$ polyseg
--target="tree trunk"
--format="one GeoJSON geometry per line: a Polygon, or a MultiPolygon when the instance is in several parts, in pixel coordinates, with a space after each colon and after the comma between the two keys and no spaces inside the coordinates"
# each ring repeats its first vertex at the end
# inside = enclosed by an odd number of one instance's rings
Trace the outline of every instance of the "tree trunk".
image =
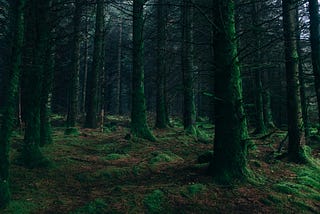
{"type": "Polygon", "coordinates": [[[41,166],[48,163],[43,156],[39,148],[40,142],[40,117],[42,81],[42,75],[44,74],[45,64],[45,56],[48,46],[48,28],[47,24],[48,16],[49,2],[40,0],[28,0],[27,3],[25,18],[26,25],[25,48],[25,54],[29,61],[24,65],[25,71],[24,69],[25,87],[25,101],[24,105],[25,111],[24,115],[26,127],[25,126],[24,147],[21,156],[21,160],[24,165],[31,168],[41,166]]]}
{"type": "Polygon", "coordinates": [[[88,16],[88,1],[86,1],[86,5],[85,30],[84,49],[85,49],[84,58],[84,64],[83,79],[82,88],[82,92],[81,97],[82,95],[81,104],[81,113],[84,114],[85,114],[86,110],[86,96],[87,80],[88,68],[88,64],[89,44],[88,19],[89,19],[88,16]]]}
{"type": "Polygon", "coordinates": [[[247,135],[246,121],[243,107],[242,90],[240,72],[236,41],[235,21],[234,8],[234,0],[217,0],[214,9],[213,21],[214,25],[213,47],[214,53],[214,63],[215,71],[214,75],[215,115],[215,128],[214,151],[214,156],[209,168],[210,172],[215,178],[219,182],[227,184],[239,180],[245,179],[247,175],[247,143],[246,139],[247,135]]]}
{"type": "Polygon", "coordinates": [[[259,26],[260,18],[258,14],[258,10],[259,10],[261,6],[261,2],[252,2],[252,19],[253,29],[254,43],[256,50],[256,55],[253,61],[254,63],[254,67],[257,67],[257,69],[254,69],[254,73],[256,89],[255,92],[256,92],[255,96],[256,104],[256,128],[255,133],[258,134],[264,134],[266,131],[265,122],[264,124],[263,99],[263,93],[262,78],[262,74],[260,66],[258,66],[261,61],[261,41],[260,30],[259,26]]]}
{"type": "Polygon", "coordinates": [[[146,104],[144,86],[144,51],[143,28],[144,24],[143,13],[144,0],[134,0],[133,3],[133,63],[132,86],[132,100],[131,123],[131,131],[133,135],[153,141],[155,141],[155,138],[151,132],[147,124],[146,109],[146,104]]]}
{"type": "Polygon", "coordinates": [[[164,0],[158,0],[157,4],[157,93],[156,102],[157,100],[156,107],[156,122],[155,126],[158,128],[166,128],[168,124],[166,113],[165,92],[165,85],[166,65],[165,61],[166,49],[166,24],[165,9],[166,5],[164,0]]]}
{"type": "MultiPolygon", "coordinates": [[[[300,86],[301,104],[302,116],[304,128],[305,137],[308,138],[310,135],[309,119],[308,114],[308,107],[306,95],[306,88],[305,77],[302,62],[303,64],[303,60],[301,58],[301,46],[300,42],[301,36],[301,31],[299,27],[298,26],[297,33],[297,47],[299,58],[299,78],[300,86]]],[[[296,11],[296,22],[299,23],[299,8],[297,7],[295,11],[296,11]]]]}
{"type": "Polygon", "coordinates": [[[45,63],[46,69],[44,69],[42,77],[43,84],[42,82],[41,98],[40,117],[40,146],[42,146],[53,143],[52,142],[52,134],[50,117],[51,113],[51,99],[54,77],[55,56],[54,54],[55,48],[51,46],[53,45],[51,42],[46,52],[46,59],[45,63]]]}
{"type": "Polygon", "coordinates": [[[82,10],[82,1],[80,0],[76,0],[75,3],[75,9],[73,17],[73,45],[72,62],[72,66],[70,71],[69,82],[69,92],[68,107],[67,124],[67,128],[66,133],[72,133],[77,132],[76,127],[75,129],[77,117],[79,110],[78,98],[79,96],[79,82],[80,60],[80,49],[81,37],[80,33],[81,33],[80,29],[82,10]]]}
{"type": "Polygon", "coordinates": [[[317,99],[318,107],[318,123],[320,123],[320,45],[319,18],[319,5],[318,0],[309,0],[309,5],[310,25],[310,32],[311,48],[313,71],[315,82],[315,87],[317,99]]]}
{"type": "Polygon", "coordinates": [[[18,90],[20,70],[22,54],[22,48],[24,35],[24,31],[23,12],[25,4],[25,0],[15,0],[10,2],[11,6],[11,13],[12,17],[10,25],[11,25],[11,30],[13,34],[11,60],[11,67],[8,81],[7,83],[6,92],[4,96],[4,105],[3,110],[4,114],[1,120],[0,135],[0,209],[6,207],[10,201],[9,178],[9,150],[11,138],[12,131],[14,122],[16,98],[18,90]]]}
{"type": "Polygon", "coordinates": [[[87,128],[97,128],[98,123],[97,119],[98,101],[98,84],[99,72],[102,66],[102,56],[103,52],[102,50],[103,46],[104,24],[104,0],[97,0],[97,6],[96,23],[95,30],[94,47],[93,58],[92,71],[88,74],[87,81],[87,85],[86,100],[87,104],[85,126],[87,128]]]}
{"type": "Polygon", "coordinates": [[[183,0],[182,11],[182,36],[181,59],[181,65],[183,77],[184,104],[184,112],[183,116],[184,122],[184,129],[189,133],[194,135],[197,133],[195,125],[196,114],[195,109],[194,97],[193,74],[193,50],[192,41],[193,43],[192,27],[193,11],[191,7],[191,2],[188,0],[183,0]]]}
{"type": "Polygon", "coordinates": [[[115,102],[115,112],[116,114],[120,114],[121,110],[120,111],[121,89],[121,78],[122,60],[122,42],[123,24],[123,20],[121,15],[120,14],[119,21],[119,37],[118,44],[117,63],[117,67],[116,78],[115,76],[116,81],[115,102]]]}
{"type": "Polygon", "coordinates": [[[287,92],[287,108],[288,130],[289,142],[288,149],[288,153],[290,160],[295,161],[301,161],[301,146],[302,134],[301,130],[303,126],[302,123],[302,117],[300,97],[299,88],[299,60],[297,44],[296,40],[297,30],[297,21],[295,7],[297,6],[294,0],[283,0],[282,4],[283,12],[283,24],[284,32],[285,52],[286,70],[287,92]]]}

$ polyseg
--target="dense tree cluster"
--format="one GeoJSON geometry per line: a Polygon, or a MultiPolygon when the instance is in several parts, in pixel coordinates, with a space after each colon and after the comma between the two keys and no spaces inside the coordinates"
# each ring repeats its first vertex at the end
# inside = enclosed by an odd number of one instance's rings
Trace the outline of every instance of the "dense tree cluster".
{"type": "Polygon", "coordinates": [[[76,135],[80,126],[91,129],[104,128],[105,115],[128,115],[131,119],[131,133],[127,136],[156,141],[151,128],[163,129],[171,127],[171,118],[181,118],[186,133],[197,138],[203,137],[197,126],[197,122],[207,117],[215,126],[214,153],[208,171],[218,182],[227,183],[248,179],[247,158],[248,148],[251,144],[249,130],[254,129],[252,135],[265,135],[277,128],[288,129],[288,156],[291,161],[304,163],[303,147],[310,135],[310,126],[320,122],[320,67],[319,2],[315,0],[304,1],[294,0],[217,0],[211,1],[189,0],[135,0],[131,1],[115,0],[69,0],[0,0],[0,81],[1,85],[0,102],[1,115],[0,142],[0,209],[10,202],[9,179],[9,165],[10,140],[13,129],[20,128],[24,133],[23,147],[18,162],[30,168],[47,166],[49,162],[39,148],[52,143],[50,117],[52,113],[65,115],[65,135],[76,135]]]}

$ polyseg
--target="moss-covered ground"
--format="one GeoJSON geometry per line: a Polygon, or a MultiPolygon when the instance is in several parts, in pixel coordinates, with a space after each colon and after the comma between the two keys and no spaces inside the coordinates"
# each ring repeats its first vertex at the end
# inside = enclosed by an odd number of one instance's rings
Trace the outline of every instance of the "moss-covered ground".
{"type": "MultiPolygon", "coordinates": [[[[12,201],[9,207],[1,212],[5,214],[44,213],[96,214],[105,213],[320,213],[320,168],[319,160],[320,142],[314,139],[310,142],[314,158],[312,164],[306,165],[299,165],[290,163],[283,159],[279,160],[275,152],[285,133],[278,131],[263,140],[254,140],[256,146],[251,149],[248,161],[256,181],[230,186],[222,186],[214,183],[212,178],[206,174],[207,160],[211,158],[212,142],[213,125],[202,123],[197,128],[203,133],[201,138],[186,135],[178,121],[174,121],[175,127],[163,130],[153,130],[158,141],[151,142],[133,137],[128,137],[129,129],[128,120],[124,117],[109,117],[103,133],[98,130],[84,129],[79,128],[79,135],[65,135],[65,127],[54,127],[53,132],[54,144],[42,148],[42,152],[51,162],[48,168],[30,169],[24,168],[15,161],[21,148],[23,134],[15,133],[11,156],[11,185],[12,201]]],[[[59,120],[54,122],[59,125],[59,120]]]]}

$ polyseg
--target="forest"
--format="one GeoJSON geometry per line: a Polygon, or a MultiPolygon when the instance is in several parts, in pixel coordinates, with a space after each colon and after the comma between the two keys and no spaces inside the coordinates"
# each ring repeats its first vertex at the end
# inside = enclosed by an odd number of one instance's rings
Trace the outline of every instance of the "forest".
{"type": "Polygon", "coordinates": [[[245,213],[320,213],[320,25],[319,0],[95,0],[0,0],[0,214],[41,214],[54,213],[83,214],[123,213],[245,213]]]}

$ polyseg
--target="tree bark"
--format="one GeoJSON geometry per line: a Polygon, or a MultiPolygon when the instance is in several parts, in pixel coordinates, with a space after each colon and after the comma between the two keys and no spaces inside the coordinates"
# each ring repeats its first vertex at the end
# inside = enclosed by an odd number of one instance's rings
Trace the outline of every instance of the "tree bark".
{"type": "Polygon", "coordinates": [[[13,35],[12,46],[11,62],[11,67],[7,84],[6,91],[4,98],[4,109],[3,107],[4,114],[1,119],[0,136],[0,209],[6,207],[10,201],[9,178],[9,151],[12,131],[14,123],[15,111],[16,98],[18,90],[19,81],[20,69],[22,59],[22,49],[24,34],[24,25],[23,16],[24,12],[25,0],[15,0],[10,2],[11,6],[11,14],[13,17],[10,24],[13,35]]]}
{"type": "Polygon", "coordinates": [[[195,125],[196,115],[194,96],[193,73],[193,48],[192,44],[193,40],[192,24],[193,14],[191,2],[188,0],[183,0],[182,5],[182,35],[181,58],[181,65],[183,77],[184,106],[183,120],[184,122],[184,128],[187,132],[191,134],[196,135],[197,133],[195,125]]]}
{"type": "Polygon", "coordinates": [[[156,107],[156,122],[155,126],[158,128],[166,128],[168,124],[166,113],[165,92],[165,85],[166,66],[165,62],[166,48],[166,22],[165,9],[166,5],[164,0],[158,0],[157,5],[157,93],[156,102],[157,100],[156,107]]]}
{"type": "Polygon", "coordinates": [[[319,15],[319,5],[318,0],[309,0],[309,6],[310,26],[310,32],[311,50],[313,70],[314,77],[315,83],[315,87],[317,99],[318,107],[318,123],[320,123],[320,44],[319,15]]]}
{"type": "Polygon", "coordinates": [[[144,0],[134,0],[133,3],[133,63],[132,86],[132,99],[131,122],[131,133],[136,136],[147,139],[151,141],[155,141],[155,138],[151,132],[147,124],[146,109],[146,104],[144,86],[144,51],[143,28],[144,24],[143,13],[144,0]]]}
{"type": "Polygon", "coordinates": [[[215,128],[214,151],[213,159],[209,168],[209,173],[213,175],[216,181],[227,184],[234,182],[236,180],[244,180],[247,176],[247,133],[246,120],[243,106],[242,91],[239,62],[238,57],[236,39],[235,20],[234,9],[235,5],[234,0],[216,0],[216,4],[213,10],[214,14],[213,18],[214,28],[213,42],[214,58],[214,70],[215,120],[215,128]]]}
{"type": "Polygon", "coordinates": [[[82,0],[76,0],[75,3],[75,8],[73,18],[73,45],[72,62],[72,66],[70,71],[69,82],[69,92],[67,122],[67,129],[71,131],[66,131],[66,133],[71,133],[75,131],[76,133],[76,127],[75,129],[77,117],[79,110],[79,105],[78,101],[79,95],[79,82],[80,60],[80,49],[81,37],[80,33],[81,33],[80,29],[82,10],[82,0]]]}
{"type": "Polygon", "coordinates": [[[300,97],[299,88],[299,59],[297,43],[296,41],[297,37],[297,21],[295,7],[297,6],[294,0],[282,0],[283,16],[283,21],[284,35],[286,70],[287,92],[287,108],[288,130],[289,141],[288,148],[288,153],[290,160],[295,161],[301,161],[301,148],[302,134],[301,130],[303,126],[302,117],[300,97]]]}
{"type": "Polygon", "coordinates": [[[102,66],[103,43],[104,27],[104,0],[97,0],[97,6],[96,23],[95,30],[94,47],[93,58],[92,71],[88,74],[87,81],[87,85],[86,100],[87,104],[85,126],[87,128],[97,128],[98,122],[97,117],[98,103],[98,83],[99,73],[102,66]]]}
{"type": "Polygon", "coordinates": [[[26,23],[25,50],[25,54],[28,59],[27,63],[24,66],[24,75],[26,87],[25,88],[25,96],[26,96],[24,105],[25,111],[24,115],[26,127],[25,126],[24,145],[21,156],[21,160],[24,165],[31,168],[46,165],[47,161],[43,156],[39,148],[40,142],[40,131],[41,127],[40,120],[41,98],[41,92],[43,84],[42,79],[45,67],[45,56],[48,49],[49,32],[47,20],[48,20],[49,1],[35,0],[27,0],[27,5],[24,19],[26,23]]]}

